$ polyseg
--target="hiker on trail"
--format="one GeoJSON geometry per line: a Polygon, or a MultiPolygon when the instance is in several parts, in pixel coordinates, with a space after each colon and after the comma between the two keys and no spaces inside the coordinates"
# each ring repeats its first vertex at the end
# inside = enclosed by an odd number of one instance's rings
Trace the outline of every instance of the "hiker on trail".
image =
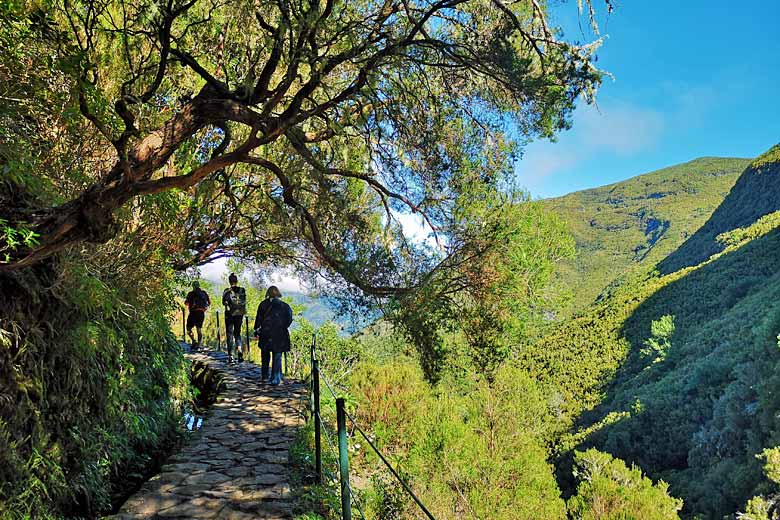
{"type": "Polygon", "coordinates": [[[261,373],[264,381],[268,375],[269,363],[273,354],[273,360],[270,377],[267,383],[278,386],[282,380],[282,357],[284,352],[290,351],[291,343],[288,329],[293,320],[292,311],[289,305],[280,299],[282,295],[276,286],[270,286],[266,293],[266,299],[261,302],[258,308],[254,326],[255,334],[258,338],[262,354],[262,364],[261,373]]]}
{"type": "Polygon", "coordinates": [[[202,329],[206,311],[210,306],[211,302],[208,293],[201,289],[198,280],[193,283],[193,290],[186,295],[185,302],[185,306],[190,310],[186,322],[186,327],[188,335],[192,343],[191,347],[193,351],[202,346],[202,329]],[[193,335],[193,328],[197,329],[197,342],[193,335]]]}
{"type": "Polygon", "coordinates": [[[231,272],[229,279],[230,287],[225,289],[222,300],[225,308],[225,320],[228,354],[228,364],[234,363],[233,353],[237,346],[238,355],[241,356],[242,343],[241,332],[242,322],[246,313],[246,292],[244,288],[238,286],[238,280],[235,274],[231,272]]]}

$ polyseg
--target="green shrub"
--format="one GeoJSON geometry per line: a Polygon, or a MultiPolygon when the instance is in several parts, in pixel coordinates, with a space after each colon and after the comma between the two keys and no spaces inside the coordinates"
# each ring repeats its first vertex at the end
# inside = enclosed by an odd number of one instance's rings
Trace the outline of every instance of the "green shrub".
{"type": "Polygon", "coordinates": [[[378,439],[380,446],[388,444],[407,447],[412,440],[410,431],[417,409],[429,405],[431,391],[420,368],[410,363],[391,362],[385,365],[377,365],[369,363],[361,363],[351,375],[349,381],[349,391],[358,403],[356,415],[361,424],[371,430],[382,434],[378,439]]]}
{"type": "Polygon", "coordinates": [[[575,476],[580,482],[577,488],[577,495],[569,499],[567,504],[569,513],[574,520],[670,520],[679,518],[678,513],[682,507],[682,500],[668,496],[668,486],[663,480],[654,485],[637,467],[633,466],[629,469],[624,462],[605,453],[591,449],[584,452],[577,452],[575,456],[575,476]]]}
{"type": "MultiPolygon", "coordinates": [[[[352,374],[350,390],[357,406],[356,415],[365,428],[378,434],[377,441],[408,480],[421,499],[437,518],[459,518],[463,517],[515,519],[565,519],[565,508],[547,460],[543,439],[550,427],[548,401],[521,369],[505,366],[496,371],[492,385],[485,380],[473,382],[473,392],[461,393],[441,383],[432,389],[425,381],[421,369],[409,363],[394,362],[386,365],[363,364],[352,374]]],[[[381,462],[367,454],[357,458],[360,470],[370,473],[381,471],[381,462]]],[[[408,500],[406,518],[417,514],[417,505],[408,500]]]]}

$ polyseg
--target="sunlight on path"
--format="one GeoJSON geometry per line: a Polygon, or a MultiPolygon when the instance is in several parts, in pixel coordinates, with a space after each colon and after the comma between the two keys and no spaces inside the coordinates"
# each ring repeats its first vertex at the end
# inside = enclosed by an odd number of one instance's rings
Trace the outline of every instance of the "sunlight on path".
{"type": "Polygon", "coordinates": [[[181,451],[170,458],[162,468],[160,474],[154,477],[126,502],[118,514],[110,518],[117,520],[134,519],[283,519],[292,518],[292,504],[290,496],[288,450],[297,430],[303,423],[305,387],[299,383],[286,383],[278,387],[261,385],[260,367],[247,363],[236,366],[226,366],[224,354],[212,352],[188,355],[193,360],[200,360],[224,375],[227,388],[205,417],[202,430],[194,435],[181,451]]]}

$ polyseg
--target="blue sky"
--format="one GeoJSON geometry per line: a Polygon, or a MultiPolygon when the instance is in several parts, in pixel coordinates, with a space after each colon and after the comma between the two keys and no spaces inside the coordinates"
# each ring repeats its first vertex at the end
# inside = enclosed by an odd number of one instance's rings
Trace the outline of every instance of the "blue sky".
{"type": "MultiPolygon", "coordinates": [[[[574,128],[561,134],[555,144],[545,141],[530,143],[516,169],[519,181],[535,197],[550,197],[618,181],[643,173],[703,156],[754,157],[780,141],[780,0],[756,0],[741,2],[722,0],[622,0],[608,19],[603,11],[599,19],[602,34],[607,36],[599,52],[598,66],[614,75],[614,80],[606,78],[597,97],[597,107],[580,104],[574,116],[574,128]]],[[[582,33],[577,22],[577,1],[570,0],[553,6],[552,15],[569,40],[591,41],[595,38],[589,31],[582,33]]],[[[595,7],[602,8],[602,0],[593,0],[595,7]]]]}

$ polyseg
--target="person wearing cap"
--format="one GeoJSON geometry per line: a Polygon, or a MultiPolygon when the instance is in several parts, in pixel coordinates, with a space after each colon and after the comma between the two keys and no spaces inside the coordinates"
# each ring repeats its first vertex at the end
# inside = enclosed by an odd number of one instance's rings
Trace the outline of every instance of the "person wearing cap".
{"type": "Polygon", "coordinates": [[[192,285],[193,289],[186,296],[185,301],[185,305],[189,310],[186,325],[187,332],[192,344],[192,349],[194,350],[202,346],[202,329],[205,317],[205,313],[211,304],[208,293],[201,289],[198,281],[194,281],[192,285]],[[193,334],[193,328],[197,329],[197,342],[193,334]]]}

